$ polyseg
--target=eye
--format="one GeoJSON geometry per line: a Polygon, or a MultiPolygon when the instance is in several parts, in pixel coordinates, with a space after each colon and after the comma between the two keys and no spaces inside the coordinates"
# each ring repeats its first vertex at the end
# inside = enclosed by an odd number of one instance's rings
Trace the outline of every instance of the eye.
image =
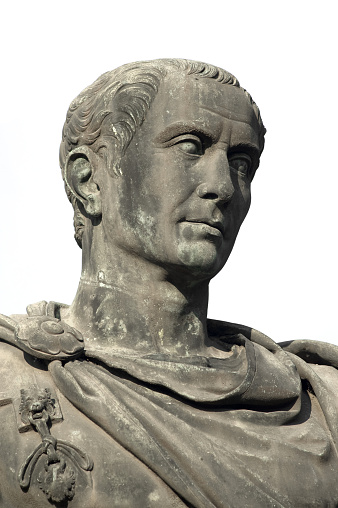
{"type": "Polygon", "coordinates": [[[189,155],[196,156],[198,157],[204,153],[202,142],[198,137],[192,134],[188,134],[186,135],[182,135],[175,139],[173,144],[177,146],[179,150],[189,155]]]}
{"type": "Polygon", "coordinates": [[[159,142],[155,144],[155,146],[166,148],[172,147],[176,150],[183,153],[192,158],[197,158],[204,155],[206,149],[211,146],[212,142],[208,135],[197,132],[196,134],[192,132],[187,132],[185,133],[176,135],[167,140],[159,140],[159,142]]]}
{"type": "Polygon", "coordinates": [[[234,170],[242,175],[247,176],[249,177],[252,166],[252,160],[250,156],[246,154],[242,153],[236,153],[238,154],[233,154],[229,156],[229,166],[234,170]]]}
{"type": "Polygon", "coordinates": [[[178,143],[179,149],[188,154],[195,155],[202,155],[202,148],[200,143],[198,143],[194,140],[188,140],[178,143]]]}

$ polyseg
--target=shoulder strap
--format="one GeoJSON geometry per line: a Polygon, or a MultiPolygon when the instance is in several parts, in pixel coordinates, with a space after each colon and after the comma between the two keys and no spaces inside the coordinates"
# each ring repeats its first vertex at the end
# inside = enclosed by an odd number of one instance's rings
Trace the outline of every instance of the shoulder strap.
{"type": "Polygon", "coordinates": [[[27,306],[27,315],[17,320],[11,318],[0,314],[0,340],[10,344],[18,348],[34,357],[44,359],[49,361],[57,359],[62,360],[74,359],[80,356],[84,351],[84,347],[83,338],[80,332],[76,330],[60,319],[60,308],[66,306],[53,302],[43,301],[27,306]]]}

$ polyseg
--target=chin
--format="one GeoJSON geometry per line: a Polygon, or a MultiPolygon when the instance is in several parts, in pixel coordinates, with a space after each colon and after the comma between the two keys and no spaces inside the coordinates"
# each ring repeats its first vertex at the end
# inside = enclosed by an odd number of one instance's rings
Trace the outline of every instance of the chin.
{"type": "Polygon", "coordinates": [[[186,249],[180,249],[179,256],[181,263],[181,267],[184,267],[185,271],[193,274],[194,278],[203,280],[204,279],[210,279],[219,273],[225,264],[231,252],[232,247],[225,252],[223,247],[222,252],[211,243],[207,244],[204,242],[200,245],[195,245],[193,249],[190,244],[186,249]]]}

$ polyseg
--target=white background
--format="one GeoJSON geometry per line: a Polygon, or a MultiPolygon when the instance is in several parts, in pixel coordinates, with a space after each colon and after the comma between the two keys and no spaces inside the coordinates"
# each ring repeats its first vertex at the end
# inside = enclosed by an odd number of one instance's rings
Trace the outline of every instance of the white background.
{"type": "Polygon", "coordinates": [[[102,73],[126,62],[165,57],[176,57],[202,60],[222,67],[235,74],[257,103],[268,131],[265,151],[252,187],[253,203],[230,260],[221,274],[211,283],[209,317],[242,323],[259,329],[278,341],[302,338],[323,340],[338,343],[338,332],[336,328],[337,252],[336,232],[338,167],[337,142],[337,38],[336,15],[333,1],[271,0],[188,2],[172,0],[168,2],[134,1],[51,1],[7,2],[1,13],[1,119],[0,280],[0,313],[24,313],[27,304],[44,299],[71,303],[80,276],[81,252],[73,239],[72,210],[65,195],[58,165],[58,148],[66,112],[71,100],[102,73]]]}

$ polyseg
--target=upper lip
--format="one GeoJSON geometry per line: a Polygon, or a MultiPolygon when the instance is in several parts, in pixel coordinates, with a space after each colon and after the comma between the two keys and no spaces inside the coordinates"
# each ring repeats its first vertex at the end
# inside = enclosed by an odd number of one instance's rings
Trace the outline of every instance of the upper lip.
{"type": "Polygon", "coordinates": [[[198,223],[203,223],[217,229],[223,234],[224,234],[224,227],[222,223],[222,222],[215,220],[207,218],[201,218],[195,219],[185,219],[183,220],[187,222],[198,223]]]}

